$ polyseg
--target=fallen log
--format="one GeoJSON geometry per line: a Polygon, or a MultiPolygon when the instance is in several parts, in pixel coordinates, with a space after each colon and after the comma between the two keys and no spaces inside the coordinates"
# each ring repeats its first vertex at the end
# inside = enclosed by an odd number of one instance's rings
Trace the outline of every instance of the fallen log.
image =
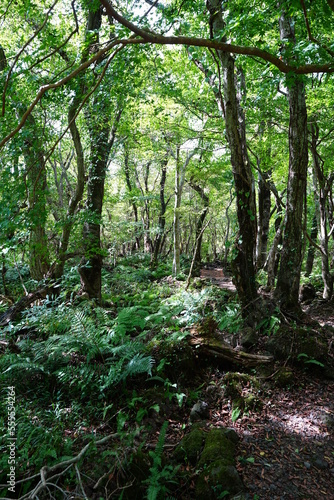
{"type": "Polygon", "coordinates": [[[202,335],[191,332],[191,334],[188,338],[189,345],[196,348],[196,352],[200,351],[203,355],[207,355],[223,359],[232,363],[241,365],[245,367],[253,367],[262,364],[268,364],[273,362],[274,360],[273,356],[269,355],[253,354],[234,348],[229,344],[223,340],[219,334],[202,335]]]}
{"type": "Polygon", "coordinates": [[[0,317],[0,327],[3,327],[7,325],[17,317],[19,313],[26,309],[34,302],[41,299],[45,299],[47,295],[51,293],[51,289],[47,287],[44,287],[36,291],[30,293],[26,296],[23,297],[17,302],[6,310],[0,317]]]}

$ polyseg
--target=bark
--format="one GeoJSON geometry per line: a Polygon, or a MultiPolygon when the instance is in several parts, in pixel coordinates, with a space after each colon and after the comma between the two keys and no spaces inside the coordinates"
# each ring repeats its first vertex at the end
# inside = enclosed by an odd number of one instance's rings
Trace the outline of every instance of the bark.
{"type": "Polygon", "coordinates": [[[68,112],[68,119],[69,127],[76,153],[77,177],[77,182],[75,190],[70,199],[65,220],[63,226],[61,240],[59,244],[58,256],[53,275],[54,278],[58,279],[63,275],[65,262],[67,257],[67,253],[71,232],[73,225],[73,218],[79,204],[82,199],[85,185],[85,177],[84,154],[79,131],[75,121],[75,116],[81,101],[77,98],[75,98],[68,112]]]}
{"type": "Polygon", "coordinates": [[[225,214],[227,222],[225,234],[224,239],[224,249],[223,264],[224,268],[227,268],[228,262],[227,262],[230,249],[229,239],[229,235],[231,222],[229,212],[229,210],[231,206],[234,199],[234,196],[232,192],[232,187],[231,185],[230,192],[230,199],[228,204],[225,209],[225,214]]]}
{"type": "Polygon", "coordinates": [[[207,214],[209,209],[209,197],[205,193],[204,189],[199,185],[194,182],[193,179],[190,179],[189,184],[194,191],[198,193],[203,203],[204,207],[198,219],[196,226],[195,243],[193,268],[192,271],[192,276],[200,276],[201,260],[201,248],[203,236],[202,228],[207,214]]]}
{"type": "MultiPolygon", "coordinates": [[[[310,276],[312,272],[313,268],[315,253],[315,249],[314,245],[310,244],[309,244],[306,261],[305,270],[305,276],[310,276]]],[[[311,232],[310,236],[313,241],[316,241],[318,234],[318,230],[317,215],[315,211],[312,221],[312,225],[311,232]]]]}
{"type": "Polygon", "coordinates": [[[28,128],[29,134],[24,142],[24,149],[23,153],[25,159],[27,175],[26,175],[28,191],[28,204],[30,228],[29,243],[29,264],[31,277],[36,280],[40,281],[45,277],[50,267],[49,260],[48,245],[45,226],[47,217],[46,208],[46,191],[47,187],[46,176],[46,171],[41,137],[39,128],[32,113],[28,120],[28,128]]]}
{"type": "Polygon", "coordinates": [[[194,332],[193,331],[189,338],[188,342],[190,346],[196,348],[196,356],[211,356],[215,359],[220,358],[226,361],[247,367],[252,367],[260,365],[273,363],[274,360],[272,356],[251,354],[246,352],[234,349],[230,344],[219,339],[219,337],[215,335],[209,335],[201,336],[194,332]]]}
{"type": "MultiPolygon", "coordinates": [[[[299,311],[298,299],[302,258],[302,239],[303,229],[302,222],[304,202],[306,191],[308,157],[307,134],[307,114],[305,98],[305,87],[303,79],[293,74],[287,81],[290,117],[289,128],[289,170],[286,207],[286,223],[284,231],[280,266],[275,293],[275,297],[284,310],[299,311]]],[[[280,20],[280,33],[282,41],[289,39],[295,42],[294,26],[292,20],[283,13],[280,20]]]]}
{"type": "Polygon", "coordinates": [[[181,204],[181,198],[184,181],[184,173],[181,169],[180,162],[180,149],[178,146],[177,151],[176,159],[175,178],[175,187],[174,208],[173,231],[173,246],[174,250],[173,255],[173,263],[172,272],[175,277],[180,271],[180,216],[179,212],[181,204]]]}
{"type": "Polygon", "coordinates": [[[282,241],[282,237],[284,221],[280,218],[280,225],[277,227],[274,239],[266,260],[265,267],[267,270],[267,287],[273,289],[275,285],[275,280],[277,268],[277,263],[279,259],[278,247],[282,241]]]}
{"type": "Polygon", "coordinates": [[[168,156],[166,155],[162,163],[161,167],[160,190],[160,210],[158,222],[158,231],[153,245],[153,249],[152,266],[155,266],[157,262],[159,253],[160,252],[165,229],[166,215],[165,217],[167,205],[165,198],[165,187],[167,171],[168,156]]]}
{"type": "Polygon", "coordinates": [[[0,327],[5,326],[14,321],[21,312],[26,309],[34,302],[37,300],[41,300],[45,299],[47,295],[51,295],[55,293],[55,289],[44,287],[23,297],[0,316],[0,327]]]}
{"type": "Polygon", "coordinates": [[[122,110],[118,110],[115,117],[114,124],[110,134],[109,115],[100,116],[100,127],[95,127],[91,122],[91,143],[90,162],[88,178],[87,195],[87,220],[84,225],[83,233],[84,249],[84,258],[82,259],[79,272],[81,278],[82,290],[100,303],[101,301],[101,272],[102,268],[101,229],[101,220],[104,191],[104,186],[108,160],[110,151],[112,147],[116,134],[117,126],[121,116],[122,110]]]}
{"type": "Polygon", "coordinates": [[[328,235],[327,228],[327,201],[329,189],[328,184],[332,184],[326,180],[317,150],[317,143],[319,136],[319,127],[315,124],[311,124],[311,149],[314,168],[317,177],[319,188],[318,196],[319,204],[319,238],[321,253],[321,257],[322,277],[324,285],[323,296],[324,299],[328,300],[332,297],[333,291],[333,278],[330,272],[329,263],[328,235]]]}
{"type": "Polygon", "coordinates": [[[269,230],[271,199],[271,194],[270,187],[268,182],[270,178],[271,172],[259,172],[258,195],[258,222],[257,245],[256,253],[257,259],[256,265],[257,269],[261,269],[266,261],[267,255],[267,251],[269,230]]]}
{"type": "MultiPolygon", "coordinates": [[[[245,117],[240,102],[245,85],[243,73],[239,73],[240,85],[238,94],[236,87],[235,62],[231,54],[218,51],[219,58],[223,69],[223,87],[226,133],[231,155],[231,161],[236,193],[237,213],[239,232],[235,250],[236,256],[233,263],[234,281],[243,309],[244,316],[248,315],[248,304],[254,301],[257,296],[254,261],[256,238],[256,209],[253,176],[247,152],[245,125],[245,117]]],[[[224,23],[222,15],[221,2],[217,0],[208,0],[207,5],[210,15],[210,29],[212,37],[220,36],[224,29],[224,23]]]]}
{"type": "MultiPolygon", "coordinates": [[[[122,110],[121,105],[115,114],[113,126],[110,125],[111,108],[107,88],[102,86],[102,91],[96,94],[86,113],[86,120],[90,138],[90,152],[88,176],[86,209],[87,217],[83,230],[84,253],[79,269],[82,291],[88,293],[89,297],[101,304],[101,276],[102,264],[101,233],[101,221],[105,179],[109,155],[115,139],[118,124],[121,118],[122,110]]],[[[90,11],[88,17],[86,36],[87,46],[83,55],[83,60],[93,53],[98,52],[99,44],[99,37],[98,32],[101,26],[102,18],[102,12],[101,8],[94,12],[90,11]]]]}

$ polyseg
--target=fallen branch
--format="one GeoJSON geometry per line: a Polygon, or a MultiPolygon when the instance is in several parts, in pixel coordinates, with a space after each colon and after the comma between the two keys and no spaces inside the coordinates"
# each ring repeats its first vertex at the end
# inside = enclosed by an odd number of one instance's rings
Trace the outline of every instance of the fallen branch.
{"type": "Polygon", "coordinates": [[[51,291],[48,287],[44,287],[36,291],[29,293],[13,305],[4,313],[0,317],[0,327],[8,325],[12,321],[16,318],[19,313],[27,308],[35,301],[39,299],[45,299],[47,295],[51,293],[51,291]]]}
{"type": "Polygon", "coordinates": [[[274,358],[272,356],[252,354],[242,351],[234,349],[230,344],[220,339],[217,335],[213,336],[212,335],[204,336],[191,334],[188,341],[191,347],[196,347],[196,353],[202,352],[204,355],[208,355],[223,359],[227,361],[247,367],[252,367],[261,364],[268,364],[273,362],[274,358]]]}

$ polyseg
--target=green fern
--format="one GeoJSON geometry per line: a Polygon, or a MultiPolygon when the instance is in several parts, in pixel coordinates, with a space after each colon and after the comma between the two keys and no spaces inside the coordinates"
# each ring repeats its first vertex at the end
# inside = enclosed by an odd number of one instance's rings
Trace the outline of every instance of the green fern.
{"type": "Polygon", "coordinates": [[[163,452],[168,424],[168,422],[164,422],[162,426],[157,444],[155,450],[150,452],[149,453],[153,461],[152,467],[150,469],[150,475],[148,479],[143,482],[149,485],[146,494],[146,500],[156,500],[159,498],[166,498],[166,495],[169,491],[168,484],[176,484],[175,477],[180,466],[175,467],[172,465],[168,465],[162,466],[162,462],[163,452]]]}
{"type": "MultiPolygon", "coordinates": [[[[50,376],[56,379],[59,386],[67,392],[69,387],[73,394],[80,394],[84,398],[93,392],[97,394],[111,388],[129,377],[143,373],[151,374],[153,358],[144,354],[144,344],[137,339],[133,340],[123,332],[134,327],[142,327],[144,322],[143,316],[148,313],[142,310],[138,317],[134,315],[134,308],[127,308],[116,322],[107,315],[104,309],[86,307],[74,309],[67,308],[62,310],[65,319],[66,331],[51,335],[43,340],[40,335],[38,340],[33,341],[28,337],[21,340],[18,344],[21,351],[18,355],[4,355],[0,361],[4,378],[11,376],[12,382],[22,383],[22,372],[30,375],[24,378],[24,384],[29,383],[34,374],[38,373],[46,381],[50,376]]],[[[41,329],[43,317],[49,318],[49,311],[43,308],[39,311],[40,317],[34,312],[34,325],[41,329]]],[[[17,329],[23,327],[22,322],[17,329]]],[[[62,319],[59,314],[58,320],[62,319]]]]}

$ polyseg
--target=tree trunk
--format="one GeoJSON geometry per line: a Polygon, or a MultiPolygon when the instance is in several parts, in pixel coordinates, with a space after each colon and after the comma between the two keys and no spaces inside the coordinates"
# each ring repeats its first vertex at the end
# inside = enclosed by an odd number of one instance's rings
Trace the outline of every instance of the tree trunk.
{"type": "Polygon", "coordinates": [[[182,193],[184,185],[185,179],[185,175],[186,169],[192,157],[197,152],[195,150],[187,155],[186,159],[183,164],[181,164],[180,155],[180,146],[177,147],[176,161],[175,176],[175,188],[174,209],[173,232],[173,246],[174,250],[173,261],[173,265],[172,272],[175,277],[180,271],[180,250],[181,246],[180,237],[180,213],[182,193]]]}
{"type": "MultiPolygon", "coordinates": [[[[315,254],[315,247],[311,244],[309,244],[305,268],[305,276],[310,276],[312,272],[315,254]]],[[[311,232],[310,236],[313,241],[316,241],[318,234],[318,230],[317,215],[315,210],[315,212],[312,221],[312,225],[311,232]]]]}
{"type": "MultiPolygon", "coordinates": [[[[131,197],[132,190],[133,190],[130,177],[129,160],[129,153],[126,147],[124,147],[124,164],[125,176],[127,187],[130,195],[131,197]]],[[[138,227],[138,211],[137,206],[133,198],[132,197],[131,203],[133,211],[135,224],[136,227],[135,232],[137,233],[138,227]]],[[[140,238],[136,233],[135,238],[135,250],[139,251],[140,247],[140,238]]]]}
{"type": "Polygon", "coordinates": [[[329,264],[328,237],[327,226],[327,210],[328,186],[324,174],[323,169],[320,163],[320,158],[317,152],[317,143],[319,136],[319,130],[316,124],[311,124],[311,149],[314,168],[317,177],[319,188],[318,196],[319,202],[319,235],[321,254],[322,276],[324,285],[323,296],[324,299],[328,300],[332,297],[333,289],[333,278],[330,273],[329,264]]]}
{"type": "Polygon", "coordinates": [[[173,263],[172,272],[175,277],[180,273],[180,216],[179,212],[181,204],[181,198],[184,180],[184,174],[181,169],[180,162],[180,148],[178,145],[177,150],[176,160],[175,175],[175,187],[174,208],[173,231],[173,246],[174,250],[173,257],[173,263]]]}
{"type": "Polygon", "coordinates": [[[79,131],[75,121],[75,116],[79,106],[80,102],[78,98],[75,98],[69,110],[68,115],[69,128],[76,152],[77,176],[77,182],[75,191],[69,202],[69,205],[67,210],[66,219],[63,225],[61,241],[60,242],[56,265],[53,274],[54,278],[58,279],[64,274],[64,267],[73,223],[73,218],[79,203],[81,200],[83,195],[85,183],[85,178],[84,155],[79,131]]]}
{"type": "MultiPolygon", "coordinates": [[[[275,293],[275,297],[279,302],[284,310],[299,311],[298,299],[302,258],[302,222],[304,202],[306,192],[308,156],[307,129],[307,114],[305,98],[305,87],[303,78],[296,75],[288,75],[287,80],[290,113],[289,132],[289,170],[286,207],[286,223],[284,231],[280,266],[275,293]]],[[[295,41],[293,21],[283,13],[280,20],[280,32],[282,40],[289,39],[295,41]]]]}
{"type": "Polygon", "coordinates": [[[189,184],[193,190],[197,192],[203,201],[204,207],[199,217],[196,225],[195,244],[195,251],[193,269],[192,273],[192,277],[200,275],[201,261],[201,249],[203,234],[202,230],[205,219],[209,209],[209,197],[205,194],[204,190],[201,186],[197,184],[190,178],[189,184]]]}
{"type": "Polygon", "coordinates": [[[256,253],[257,259],[256,265],[257,269],[261,269],[266,261],[270,218],[271,198],[271,193],[268,181],[270,178],[271,172],[259,173],[258,196],[258,222],[257,245],[256,253]]]}
{"type": "Polygon", "coordinates": [[[153,268],[157,263],[159,253],[161,249],[161,245],[165,229],[165,224],[166,220],[165,216],[167,205],[165,198],[165,186],[167,171],[168,156],[166,154],[166,158],[163,160],[161,172],[160,187],[160,210],[158,224],[158,232],[155,239],[153,246],[153,251],[152,264],[153,268]]]}
{"type": "MultiPolygon", "coordinates": [[[[223,70],[223,81],[226,133],[230,150],[232,167],[235,185],[239,233],[235,250],[236,256],[233,263],[233,268],[235,284],[243,309],[243,315],[248,317],[249,311],[247,306],[257,298],[257,293],[255,276],[254,259],[256,239],[256,209],[253,177],[247,151],[245,128],[245,118],[240,103],[242,89],[244,88],[244,78],[242,73],[239,74],[241,90],[237,95],[234,59],[230,54],[219,52],[219,56],[223,70]]],[[[212,37],[220,37],[225,27],[222,15],[221,1],[217,0],[208,0],[207,5],[210,15],[210,31],[212,37]]]]}
{"type": "MultiPolygon", "coordinates": [[[[101,271],[102,267],[101,230],[101,220],[104,190],[104,185],[109,154],[114,142],[117,128],[122,112],[121,108],[116,111],[113,127],[110,123],[111,106],[107,88],[103,88],[99,93],[94,95],[94,99],[86,113],[86,119],[90,137],[90,154],[88,178],[86,212],[87,218],[83,230],[84,253],[79,270],[83,292],[88,293],[89,297],[101,302],[101,271]]],[[[97,51],[99,43],[99,37],[98,32],[101,26],[102,18],[102,9],[98,8],[95,12],[89,11],[86,36],[88,42],[87,52],[97,51]]]]}
{"type": "Polygon", "coordinates": [[[47,188],[45,163],[43,154],[42,141],[38,125],[37,125],[34,117],[31,113],[27,120],[29,131],[29,137],[24,141],[25,146],[23,152],[25,160],[27,175],[28,197],[29,221],[30,225],[29,248],[29,264],[31,277],[36,280],[42,280],[46,275],[50,267],[49,262],[48,244],[45,227],[47,217],[46,208],[46,190],[47,188]]]}

